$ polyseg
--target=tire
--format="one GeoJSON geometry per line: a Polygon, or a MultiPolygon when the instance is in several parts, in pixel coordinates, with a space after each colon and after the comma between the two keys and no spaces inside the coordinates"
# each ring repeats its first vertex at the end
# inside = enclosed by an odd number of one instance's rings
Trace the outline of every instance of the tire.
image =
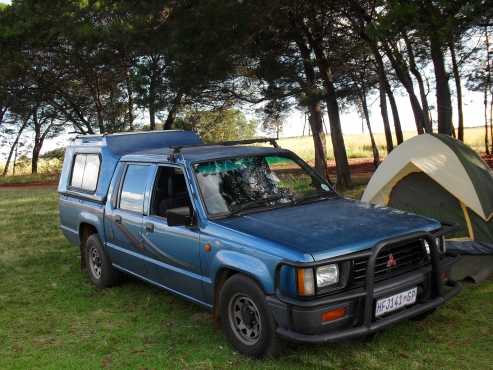
{"type": "Polygon", "coordinates": [[[109,258],[104,250],[97,234],[93,234],[87,238],[85,247],[87,270],[89,278],[96,287],[101,289],[113,286],[119,281],[120,275],[119,271],[114,269],[109,258]]]}
{"type": "Polygon", "coordinates": [[[418,322],[421,321],[425,320],[425,319],[436,311],[436,308],[434,308],[429,311],[427,311],[411,318],[410,319],[410,320],[418,322]]]}
{"type": "Polygon", "coordinates": [[[265,303],[265,295],[255,281],[241,274],[236,274],[226,281],[220,293],[219,308],[221,325],[224,333],[231,344],[237,351],[245,355],[256,358],[267,357],[272,357],[278,355],[280,347],[279,343],[279,339],[276,333],[276,324],[265,303]]]}

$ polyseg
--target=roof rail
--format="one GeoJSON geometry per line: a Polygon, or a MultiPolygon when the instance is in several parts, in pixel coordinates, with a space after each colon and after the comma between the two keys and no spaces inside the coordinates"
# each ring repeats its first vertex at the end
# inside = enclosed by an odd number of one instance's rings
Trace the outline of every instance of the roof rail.
{"type": "Polygon", "coordinates": [[[203,147],[218,146],[225,146],[246,145],[260,143],[267,143],[271,144],[275,148],[281,148],[277,142],[278,138],[259,138],[255,139],[251,139],[232,141],[226,141],[217,143],[203,144],[197,144],[185,145],[173,146],[169,147],[173,150],[172,157],[173,161],[179,153],[180,154],[181,150],[185,148],[203,147]]]}

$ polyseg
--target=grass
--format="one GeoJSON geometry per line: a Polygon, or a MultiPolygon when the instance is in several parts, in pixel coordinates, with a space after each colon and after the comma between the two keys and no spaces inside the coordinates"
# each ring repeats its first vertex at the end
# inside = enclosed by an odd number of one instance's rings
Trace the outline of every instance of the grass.
{"type": "Polygon", "coordinates": [[[455,299],[423,322],[404,322],[382,333],[370,342],[360,340],[331,345],[288,345],[283,357],[277,360],[255,361],[233,352],[207,312],[170,294],[135,280],[130,279],[119,286],[108,290],[96,290],[80,272],[77,249],[69,245],[58,229],[57,194],[53,189],[0,190],[0,236],[0,369],[92,369],[96,368],[119,369],[296,369],[308,368],[329,369],[490,369],[493,362],[493,299],[493,280],[477,286],[470,285],[455,299]]]}

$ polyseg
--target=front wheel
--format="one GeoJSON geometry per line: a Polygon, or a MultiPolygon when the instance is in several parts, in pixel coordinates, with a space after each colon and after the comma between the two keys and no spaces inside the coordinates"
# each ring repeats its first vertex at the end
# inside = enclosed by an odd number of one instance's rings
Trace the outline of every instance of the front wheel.
{"type": "Polygon", "coordinates": [[[273,318],[265,304],[265,296],[262,291],[253,280],[241,274],[237,274],[228,279],[221,290],[220,303],[220,315],[222,328],[226,336],[235,349],[245,355],[255,357],[276,356],[279,351],[279,340],[276,334],[276,326],[273,318]]]}

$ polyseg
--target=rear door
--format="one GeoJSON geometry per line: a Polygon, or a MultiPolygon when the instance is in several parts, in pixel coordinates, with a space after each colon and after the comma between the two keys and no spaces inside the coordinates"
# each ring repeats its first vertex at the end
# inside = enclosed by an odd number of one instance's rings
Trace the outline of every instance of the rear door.
{"type": "Polygon", "coordinates": [[[150,272],[149,265],[145,258],[149,255],[145,249],[142,238],[144,206],[146,197],[146,193],[153,173],[151,165],[147,164],[133,163],[129,163],[124,170],[124,174],[118,188],[118,195],[116,203],[107,218],[111,223],[112,234],[107,244],[110,249],[112,262],[120,268],[129,272],[143,276],[148,277],[150,272]]]}
{"type": "Polygon", "coordinates": [[[193,211],[188,188],[182,167],[161,165],[157,166],[148,215],[144,215],[144,227],[143,240],[147,249],[153,253],[153,279],[162,285],[191,299],[202,301],[203,297],[201,268],[199,254],[199,227],[193,227],[177,226],[171,227],[167,225],[166,214],[169,209],[187,206],[193,211]]]}

